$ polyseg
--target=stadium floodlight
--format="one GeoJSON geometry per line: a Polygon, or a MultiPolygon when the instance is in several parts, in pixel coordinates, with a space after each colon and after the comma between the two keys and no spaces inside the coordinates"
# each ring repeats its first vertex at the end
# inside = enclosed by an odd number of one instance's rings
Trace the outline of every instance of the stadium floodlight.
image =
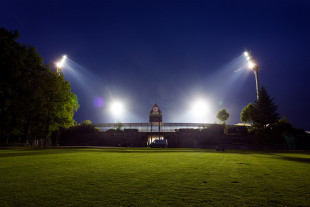
{"type": "Polygon", "coordinates": [[[251,69],[253,69],[255,67],[255,63],[253,61],[249,61],[248,63],[248,67],[251,69]]]}
{"type": "Polygon", "coordinates": [[[121,103],[117,101],[116,101],[112,103],[111,106],[111,111],[114,115],[114,118],[116,124],[117,115],[118,115],[123,111],[123,107],[122,103],[121,103]]]}
{"type": "Polygon", "coordinates": [[[198,99],[192,103],[192,107],[191,111],[192,115],[195,120],[195,121],[199,121],[203,122],[208,118],[207,115],[209,114],[210,110],[210,108],[208,102],[204,100],[200,99],[198,99]]]}
{"type": "Polygon", "coordinates": [[[200,100],[196,100],[198,101],[194,102],[193,106],[193,110],[195,114],[203,114],[207,112],[207,105],[204,101],[200,100]]]}
{"type": "Polygon", "coordinates": [[[63,68],[63,64],[64,65],[67,58],[67,55],[63,55],[62,59],[59,61],[55,63],[57,71],[58,73],[59,71],[60,70],[63,68]]]}
{"type": "Polygon", "coordinates": [[[248,67],[249,69],[253,69],[255,76],[256,84],[257,100],[259,97],[259,89],[258,74],[259,67],[255,62],[255,61],[249,51],[246,51],[243,53],[246,58],[248,63],[248,67]]]}

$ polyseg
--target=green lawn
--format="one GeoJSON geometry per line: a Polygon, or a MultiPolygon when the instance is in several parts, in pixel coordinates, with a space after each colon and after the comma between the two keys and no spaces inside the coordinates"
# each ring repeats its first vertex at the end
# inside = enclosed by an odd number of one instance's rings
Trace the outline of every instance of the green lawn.
{"type": "Polygon", "coordinates": [[[217,152],[210,150],[188,149],[161,149],[131,148],[125,149],[85,148],[34,149],[30,148],[0,149],[0,206],[310,206],[310,153],[259,152],[247,151],[235,151],[217,152]]]}

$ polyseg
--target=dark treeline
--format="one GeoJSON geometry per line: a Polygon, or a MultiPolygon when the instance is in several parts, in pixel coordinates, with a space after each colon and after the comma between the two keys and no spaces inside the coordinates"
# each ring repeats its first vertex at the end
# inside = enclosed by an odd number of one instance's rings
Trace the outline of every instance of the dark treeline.
{"type": "Polygon", "coordinates": [[[55,134],[53,141],[59,138],[60,145],[65,146],[127,146],[142,147],[146,147],[147,140],[147,136],[143,133],[139,133],[137,129],[127,130],[120,130],[112,129],[105,132],[101,131],[96,128],[91,124],[82,123],[78,125],[71,127],[67,129],[62,129],[60,137],[59,135],[55,134]]]}
{"type": "Polygon", "coordinates": [[[16,42],[20,34],[16,31],[8,31],[4,28],[0,28],[0,142],[8,144],[11,143],[40,143],[44,145],[51,145],[49,137],[60,128],[67,128],[74,124],[73,116],[75,111],[79,108],[76,95],[71,92],[71,88],[69,82],[64,80],[64,76],[52,70],[49,65],[44,65],[41,57],[33,46],[23,44],[16,42]]]}
{"type": "MultiPolygon", "coordinates": [[[[177,148],[175,147],[188,148],[214,148],[219,147],[237,149],[255,149],[259,150],[266,149],[310,149],[310,136],[306,134],[303,130],[297,130],[292,127],[292,132],[283,135],[283,130],[278,129],[267,135],[262,136],[247,127],[241,126],[229,126],[226,133],[224,133],[225,125],[216,124],[204,129],[180,129],[175,132],[160,132],[168,141],[168,147],[177,148]]],[[[126,129],[122,130],[116,129],[111,129],[105,132],[101,131],[90,124],[79,124],[81,125],[71,127],[67,129],[62,130],[59,143],[64,146],[93,146],[136,147],[146,147],[148,136],[150,136],[150,132],[140,132],[136,129],[126,129]]]]}

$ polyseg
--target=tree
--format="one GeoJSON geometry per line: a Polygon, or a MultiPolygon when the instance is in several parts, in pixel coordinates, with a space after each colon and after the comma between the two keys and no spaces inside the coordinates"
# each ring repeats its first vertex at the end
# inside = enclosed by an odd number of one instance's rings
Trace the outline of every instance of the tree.
{"type": "Polygon", "coordinates": [[[240,116],[241,121],[246,122],[251,122],[252,120],[254,128],[258,129],[262,129],[271,128],[277,122],[279,118],[279,114],[277,112],[277,107],[273,101],[273,100],[268,94],[265,88],[261,87],[259,90],[259,97],[254,103],[254,104],[250,103],[243,109],[240,115],[241,117],[240,116]]]}
{"type": "Polygon", "coordinates": [[[226,110],[226,108],[221,109],[217,114],[216,117],[223,123],[224,127],[224,133],[226,134],[228,130],[228,128],[226,124],[226,122],[228,119],[230,115],[226,110]]]}
{"type": "Polygon", "coordinates": [[[21,44],[16,41],[20,34],[16,31],[12,32],[0,27],[0,137],[6,137],[6,143],[11,136],[16,136],[21,137],[25,140],[43,138],[50,136],[51,132],[56,130],[60,127],[68,127],[74,124],[73,116],[74,112],[79,108],[76,95],[71,92],[70,82],[64,80],[64,77],[51,70],[49,65],[44,65],[41,57],[33,46],[21,44]]]}
{"type": "Polygon", "coordinates": [[[121,131],[121,129],[123,126],[124,125],[120,122],[118,122],[116,127],[116,131],[117,130],[121,131]]]}
{"type": "Polygon", "coordinates": [[[254,107],[252,103],[250,103],[245,107],[244,107],[240,115],[240,118],[242,122],[251,122],[252,120],[252,118],[254,107]]]}
{"type": "Polygon", "coordinates": [[[294,129],[291,123],[286,117],[283,117],[277,121],[274,125],[273,130],[275,134],[287,135],[288,134],[293,134],[294,129]]]}
{"type": "Polygon", "coordinates": [[[255,102],[253,105],[253,113],[251,113],[252,120],[253,122],[253,126],[259,129],[267,128],[271,128],[278,120],[279,119],[279,115],[277,112],[277,107],[274,102],[273,99],[268,94],[265,88],[261,87],[259,90],[259,97],[255,102]]]}
{"type": "Polygon", "coordinates": [[[87,126],[92,124],[92,121],[88,120],[86,120],[84,121],[78,125],[82,125],[87,126]]]}
{"type": "Polygon", "coordinates": [[[226,110],[226,108],[221,109],[219,112],[218,112],[216,116],[222,123],[226,124],[226,122],[230,116],[230,115],[226,110]]]}
{"type": "Polygon", "coordinates": [[[2,137],[6,137],[5,138],[7,144],[11,135],[19,134],[21,130],[20,124],[21,120],[17,119],[20,109],[16,108],[13,99],[17,99],[17,94],[9,86],[8,82],[15,82],[17,88],[18,84],[14,78],[11,74],[14,69],[15,71],[17,67],[15,66],[19,64],[19,61],[13,62],[14,58],[18,53],[22,53],[22,51],[16,51],[12,52],[11,48],[17,47],[17,43],[14,41],[18,38],[19,34],[17,31],[12,32],[8,32],[7,30],[0,28],[0,126],[0,132],[2,137]],[[6,71],[9,67],[11,69],[6,71]]]}

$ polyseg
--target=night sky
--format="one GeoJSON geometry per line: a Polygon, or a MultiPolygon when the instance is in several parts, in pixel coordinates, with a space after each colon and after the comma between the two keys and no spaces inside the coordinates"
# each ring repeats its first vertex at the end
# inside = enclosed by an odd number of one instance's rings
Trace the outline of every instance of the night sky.
{"type": "Polygon", "coordinates": [[[0,26],[12,30],[18,30],[20,34],[19,42],[35,46],[46,64],[54,64],[63,54],[67,54],[69,59],[63,70],[66,80],[71,81],[72,91],[78,95],[80,107],[74,118],[78,122],[89,119],[94,123],[107,123],[114,122],[114,117],[108,107],[116,99],[124,104],[124,111],[116,118],[121,122],[147,122],[149,112],[156,102],[163,113],[163,122],[219,122],[214,115],[224,106],[231,115],[228,124],[240,123],[240,111],[250,102],[255,102],[256,96],[254,73],[246,67],[245,59],[242,55],[245,48],[249,50],[260,67],[259,74],[260,85],[264,86],[277,105],[280,116],[285,116],[292,122],[293,126],[310,130],[309,112],[310,100],[310,47],[310,0],[248,1],[187,1],[183,0],[177,1],[60,1],[26,1],[2,0],[0,6],[0,26]],[[205,100],[211,109],[204,119],[194,117],[191,113],[191,106],[196,99],[205,100]]]}

